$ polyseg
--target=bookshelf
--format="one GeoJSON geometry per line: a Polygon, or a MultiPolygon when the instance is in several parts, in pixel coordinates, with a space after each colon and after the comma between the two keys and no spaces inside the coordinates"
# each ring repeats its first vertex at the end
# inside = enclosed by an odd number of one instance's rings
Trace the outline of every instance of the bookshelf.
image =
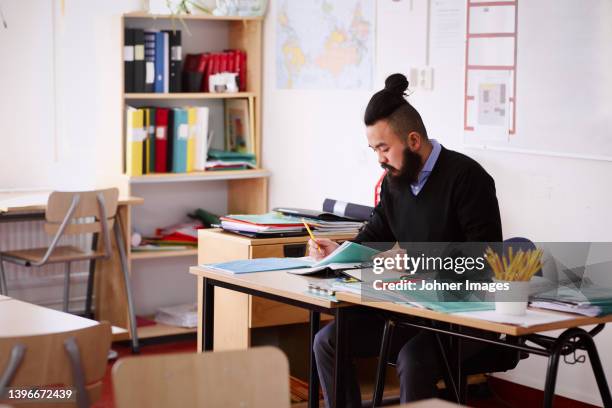
{"type": "Polygon", "coordinates": [[[252,92],[238,92],[234,93],[226,93],[228,94],[220,93],[167,93],[163,94],[155,93],[124,93],[124,100],[164,100],[173,99],[186,100],[193,99],[191,100],[212,99],[228,99],[251,98],[257,96],[252,92]]]}
{"type": "MultiPolygon", "coordinates": [[[[228,213],[259,213],[267,211],[268,182],[269,172],[261,167],[261,121],[262,39],[263,17],[221,17],[205,15],[181,15],[182,22],[170,15],[152,15],[140,12],[125,13],[121,19],[121,50],[124,44],[124,28],[136,28],[158,30],[181,30],[183,63],[186,54],[221,51],[227,49],[242,49],[247,53],[247,87],[245,92],[228,93],[188,92],[158,93],[126,93],[122,84],[122,153],[125,169],[126,131],[125,109],[129,106],[137,108],[153,106],[157,107],[206,106],[210,109],[209,128],[215,133],[211,148],[224,148],[224,101],[230,99],[246,99],[250,108],[249,127],[254,136],[255,169],[223,171],[200,171],[185,173],[154,173],[137,176],[126,176],[128,194],[144,198],[144,204],[133,209],[127,218],[128,231],[137,231],[145,235],[151,234],[155,228],[175,224],[185,220],[185,214],[199,207],[220,215],[228,213]]],[[[188,273],[188,267],[196,263],[198,250],[193,249],[147,252],[127,252],[137,314],[151,317],[156,307],[196,301],[195,285],[188,273]]],[[[139,337],[145,338],[194,333],[196,329],[188,329],[159,324],[138,328],[139,337]]],[[[127,327],[127,301],[113,298],[113,304],[104,306],[113,308],[118,321],[112,323],[121,327],[127,327]]],[[[119,334],[113,340],[125,340],[129,334],[119,334]]],[[[123,60],[121,60],[121,79],[123,83],[123,60]]]]}

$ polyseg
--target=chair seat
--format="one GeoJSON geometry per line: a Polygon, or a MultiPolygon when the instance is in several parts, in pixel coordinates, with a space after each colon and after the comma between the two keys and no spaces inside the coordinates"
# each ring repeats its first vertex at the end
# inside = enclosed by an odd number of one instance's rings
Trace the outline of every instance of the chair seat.
{"type": "MultiPolygon", "coordinates": [[[[105,257],[106,254],[102,251],[93,251],[89,250],[85,251],[77,247],[71,246],[57,246],[46,263],[56,263],[100,258],[105,257]]],[[[21,264],[28,266],[41,260],[47,251],[47,248],[36,248],[32,249],[8,251],[2,253],[2,260],[21,264]]]]}

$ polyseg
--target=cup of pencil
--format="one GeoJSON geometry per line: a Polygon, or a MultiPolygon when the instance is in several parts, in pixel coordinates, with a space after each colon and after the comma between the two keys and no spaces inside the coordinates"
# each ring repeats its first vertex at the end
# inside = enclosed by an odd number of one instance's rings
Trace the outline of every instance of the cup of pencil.
{"type": "Polygon", "coordinates": [[[494,281],[498,282],[507,283],[508,290],[499,290],[495,292],[495,298],[496,312],[509,315],[524,315],[526,311],[529,293],[529,282],[533,276],[542,266],[542,249],[519,250],[518,252],[514,252],[512,247],[508,247],[508,256],[502,252],[501,256],[490,248],[486,249],[485,256],[495,275],[494,281]]]}

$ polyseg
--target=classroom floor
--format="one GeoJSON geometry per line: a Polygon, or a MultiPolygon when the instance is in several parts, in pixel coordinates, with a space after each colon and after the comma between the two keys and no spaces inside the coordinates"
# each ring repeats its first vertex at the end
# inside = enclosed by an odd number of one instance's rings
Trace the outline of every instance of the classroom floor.
{"type": "MultiPolygon", "coordinates": [[[[532,408],[540,407],[543,395],[542,391],[537,390],[519,385],[495,378],[489,376],[488,383],[488,391],[479,396],[471,396],[468,400],[468,406],[476,408],[532,408]]],[[[148,355],[172,353],[191,353],[196,351],[195,341],[191,339],[162,344],[141,346],[141,355],[148,355]]],[[[108,365],[104,381],[101,399],[93,405],[93,408],[115,408],[111,377],[111,371],[114,361],[110,361],[108,365]]],[[[554,408],[596,408],[595,406],[556,396],[554,403],[554,408]]],[[[120,358],[130,356],[131,352],[128,345],[113,344],[113,349],[118,352],[120,358]]],[[[303,403],[292,404],[292,408],[306,408],[307,404],[303,403]]],[[[364,400],[369,398],[364,394],[364,400]]]]}

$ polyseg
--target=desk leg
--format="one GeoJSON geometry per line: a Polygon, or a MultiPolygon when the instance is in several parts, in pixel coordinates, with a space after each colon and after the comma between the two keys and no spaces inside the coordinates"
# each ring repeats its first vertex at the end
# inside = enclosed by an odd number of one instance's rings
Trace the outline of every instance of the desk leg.
{"type": "Polygon", "coordinates": [[[310,338],[309,361],[309,380],[308,403],[309,408],[318,408],[319,404],[319,380],[315,357],[314,354],[314,339],[316,334],[319,330],[320,324],[320,313],[312,310],[310,312],[310,338]]]}
{"type": "Polygon", "coordinates": [[[332,406],[335,408],[340,408],[345,406],[346,393],[345,380],[346,376],[345,371],[347,364],[347,345],[345,341],[347,325],[347,314],[343,308],[337,308],[335,316],[336,332],[335,351],[334,392],[332,406]]]}
{"type": "Polygon", "coordinates": [[[203,299],[201,300],[203,303],[203,322],[201,322],[204,331],[203,336],[203,351],[212,351],[214,342],[214,285],[207,278],[203,278],[203,299]]]}
{"type": "MultiPolygon", "coordinates": [[[[456,341],[456,361],[457,375],[456,379],[458,403],[465,406],[467,399],[467,381],[464,380],[464,375],[462,371],[463,358],[462,353],[463,338],[457,336],[456,341]]],[[[457,326],[457,331],[461,334],[461,326],[457,326]]]]}
{"type": "Polygon", "coordinates": [[[123,233],[120,215],[118,212],[113,230],[114,230],[116,242],[118,247],[121,266],[124,281],[128,304],[128,311],[130,335],[131,335],[132,351],[135,354],[139,353],[139,343],[133,298],[132,299],[131,281],[130,283],[129,268],[126,252],[126,245],[123,238],[125,234],[123,233]]]}
{"type": "Polygon", "coordinates": [[[543,406],[546,408],[551,408],[553,401],[559,362],[564,347],[568,345],[575,339],[580,342],[582,347],[587,351],[598,386],[604,407],[612,407],[612,399],[603,368],[595,345],[591,335],[583,329],[575,328],[567,330],[560,335],[551,348],[551,354],[549,358],[544,393],[544,399],[543,406]]]}

